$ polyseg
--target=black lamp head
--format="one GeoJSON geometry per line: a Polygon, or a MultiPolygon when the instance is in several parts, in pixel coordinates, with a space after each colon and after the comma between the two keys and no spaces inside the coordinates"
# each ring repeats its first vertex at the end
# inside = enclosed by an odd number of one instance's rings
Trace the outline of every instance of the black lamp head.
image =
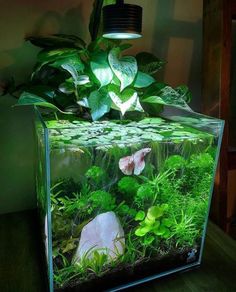
{"type": "Polygon", "coordinates": [[[142,9],[139,5],[125,4],[124,5],[123,1],[119,1],[118,0],[116,4],[104,6],[103,11],[103,37],[107,38],[118,39],[133,39],[141,37],[142,25],[142,9]]]}

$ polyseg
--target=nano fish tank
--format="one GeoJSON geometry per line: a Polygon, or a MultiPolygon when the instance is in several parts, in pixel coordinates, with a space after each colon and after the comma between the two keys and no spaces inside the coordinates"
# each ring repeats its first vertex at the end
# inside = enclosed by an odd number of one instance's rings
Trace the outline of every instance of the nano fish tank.
{"type": "Polygon", "coordinates": [[[37,142],[37,172],[36,179],[38,203],[47,260],[50,291],[101,291],[105,290],[116,291],[143,282],[199,265],[201,261],[208,217],[223,128],[223,121],[180,109],[169,110],[166,106],[160,117],[145,118],[138,121],[130,120],[107,120],[91,122],[74,118],[57,120],[48,115],[42,115],[35,107],[35,130],[37,142]]]}

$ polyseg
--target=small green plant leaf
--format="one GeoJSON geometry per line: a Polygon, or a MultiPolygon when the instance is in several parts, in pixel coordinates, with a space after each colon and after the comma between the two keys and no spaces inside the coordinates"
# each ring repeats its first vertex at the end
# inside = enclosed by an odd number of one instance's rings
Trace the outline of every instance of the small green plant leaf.
{"type": "Polygon", "coordinates": [[[67,94],[71,94],[73,93],[75,89],[73,84],[69,82],[64,82],[60,84],[58,89],[59,89],[60,92],[67,94]]]}
{"type": "Polygon", "coordinates": [[[145,212],[140,210],[141,211],[138,211],[135,217],[135,221],[140,221],[144,220],[145,216],[145,212]]]}
{"type": "Polygon", "coordinates": [[[111,81],[113,77],[113,73],[109,65],[108,60],[108,56],[107,52],[103,51],[99,51],[94,54],[90,63],[91,68],[93,73],[96,77],[100,83],[101,87],[108,85],[111,81]]]}
{"type": "Polygon", "coordinates": [[[138,71],[136,79],[134,83],[134,87],[138,88],[142,88],[150,86],[151,84],[155,82],[155,79],[151,76],[147,74],[140,71],[138,71]]]}
{"type": "Polygon", "coordinates": [[[145,220],[144,221],[145,224],[150,226],[154,224],[155,222],[155,218],[146,216],[145,220]]]}
{"type": "Polygon", "coordinates": [[[97,120],[102,117],[105,113],[109,112],[111,105],[111,100],[109,96],[106,91],[101,90],[99,91],[96,90],[96,91],[91,92],[88,99],[88,103],[91,110],[91,115],[93,120],[97,120]]]}
{"type": "Polygon", "coordinates": [[[120,80],[121,84],[121,91],[128,86],[133,82],[136,76],[138,70],[137,65],[136,59],[134,57],[130,56],[126,56],[119,58],[120,50],[121,49],[115,48],[109,52],[108,59],[112,70],[119,80],[120,80]]]}
{"type": "Polygon", "coordinates": [[[168,230],[164,225],[160,225],[158,229],[156,229],[154,233],[159,236],[163,236],[164,234],[168,232],[168,230]]]}
{"type": "Polygon", "coordinates": [[[166,226],[167,227],[171,227],[173,224],[172,220],[167,218],[164,218],[162,221],[162,225],[166,226]]]}
{"type": "Polygon", "coordinates": [[[147,52],[141,52],[136,55],[136,58],[138,65],[139,70],[145,73],[150,74],[154,74],[159,70],[162,68],[165,63],[152,54],[147,52]]]}
{"type": "Polygon", "coordinates": [[[149,208],[148,211],[147,216],[150,220],[158,218],[162,216],[163,216],[164,213],[163,208],[162,208],[159,206],[153,206],[149,208]]]}
{"type": "Polygon", "coordinates": [[[149,226],[143,226],[145,227],[140,227],[135,230],[135,234],[136,236],[140,236],[141,237],[146,235],[151,229],[151,227],[149,226]]]}
{"type": "Polygon", "coordinates": [[[147,246],[149,246],[155,239],[155,237],[153,236],[146,236],[144,239],[143,244],[147,246]]]}

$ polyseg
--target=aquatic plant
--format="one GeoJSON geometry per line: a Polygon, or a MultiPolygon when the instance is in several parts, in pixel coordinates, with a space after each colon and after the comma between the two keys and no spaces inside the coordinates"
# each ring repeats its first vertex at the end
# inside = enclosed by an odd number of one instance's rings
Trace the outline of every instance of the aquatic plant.
{"type": "Polygon", "coordinates": [[[168,208],[168,204],[162,204],[160,205],[153,206],[148,209],[147,213],[146,215],[144,211],[138,211],[137,215],[136,213],[135,221],[140,221],[138,227],[135,231],[135,235],[139,237],[143,237],[143,241],[142,241],[144,245],[149,245],[154,241],[156,237],[168,239],[171,235],[169,227],[171,227],[172,223],[170,219],[164,217],[165,213],[168,208]]]}
{"type": "Polygon", "coordinates": [[[143,184],[138,188],[137,193],[134,199],[134,202],[137,207],[140,208],[152,205],[153,201],[155,201],[155,196],[156,196],[154,188],[148,183],[144,183],[146,184],[143,184]]]}
{"type": "Polygon", "coordinates": [[[124,199],[128,201],[132,201],[134,196],[135,196],[140,185],[139,184],[139,183],[135,177],[123,177],[119,180],[118,185],[118,190],[124,195],[124,199]]]}
{"type": "Polygon", "coordinates": [[[184,169],[185,165],[186,167],[186,162],[184,158],[182,156],[178,155],[173,155],[169,156],[165,161],[165,165],[164,166],[166,169],[170,169],[175,170],[184,169]]]}
{"type": "Polygon", "coordinates": [[[85,174],[85,176],[93,181],[96,185],[96,187],[98,187],[102,181],[104,178],[105,180],[105,174],[104,170],[100,167],[96,166],[91,166],[93,167],[89,168],[85,174]]]}
{"type": "Polygon", "coordinates": [[[182,208],[181,213],[181,214],[178,219],[176,218],[173,219],[173,224],[171,230],[171,236],[177,238],[175,239],[176,245],[177,246],[184,246],[186,245],[191,246],[195,243],[197,235],[199,235],[199,230],[195,225],[195,216],[188,216],[182,208]]]}
{"type": "Polygon", "coordinates": [[[98,190],[89,194],[88,202],[87,206],[88,210],[87,209],[88,214],[95,213],[101,213],[113,210],[115,207],[115,197],[113,196],[109,193],[102,190],[98,190]]]}

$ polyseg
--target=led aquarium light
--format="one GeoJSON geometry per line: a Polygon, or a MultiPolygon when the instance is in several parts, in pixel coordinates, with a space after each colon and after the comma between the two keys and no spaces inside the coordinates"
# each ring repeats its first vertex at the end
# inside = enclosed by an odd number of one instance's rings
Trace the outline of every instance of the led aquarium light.
{"type": "Polygon", "coordinates": [[[142,37],[141,30],[142,32],[142,7],[136,5],[128,4],[124,4],[124,1],[116,1],[116,4],[108,5],[103,8],[103,37],[107,38],[116,39],[134,39],[142,37]]]}

